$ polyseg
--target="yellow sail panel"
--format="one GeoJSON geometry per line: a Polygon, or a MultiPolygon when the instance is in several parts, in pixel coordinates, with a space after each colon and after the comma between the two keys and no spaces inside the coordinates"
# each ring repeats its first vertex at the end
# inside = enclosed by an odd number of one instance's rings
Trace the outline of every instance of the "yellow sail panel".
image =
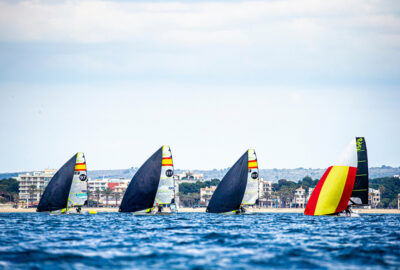
{"type": "Polygon", "coordinates": [[[338,205],[340,201],[345,185],[349,169],[349,166],[333,166],[325,181],[323,186],[320,192],[314,215],[323,215],[335,213],[338,205]]]}

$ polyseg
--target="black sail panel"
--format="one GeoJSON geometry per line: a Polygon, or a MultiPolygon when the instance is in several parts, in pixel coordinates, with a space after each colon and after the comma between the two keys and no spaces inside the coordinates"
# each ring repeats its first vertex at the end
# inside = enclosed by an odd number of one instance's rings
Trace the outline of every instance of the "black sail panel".
{"type": "Polygon", "coordinates": [[[37,208],[37,212],[53,211],[62,209],[67,207],[68,198],[70,190],[75,169],[76,157],[76,153],[72,158],[65,163],[56,173],[52,178],[46,188],[41,198],[37,208]]]}
{"type": "Polygon", "coordinates": [[[239,209],[243,198],[246,187],[247,182],[248,166],[248,152],[246,152],[233,166],[224,177],[218,186],[213,195],[211,199],[207,208],[207,212],[212,213],[221,213],[233,211],[239,209]]]}
{"type": "Polygon", "coordinates": [[[357,167],[357,172],[353,190],[351,195],[353,203],[357,204],[366,205],[368,204],[368,163],[366,143],[364,137],[356,137],[357,157],[358,162],[357,167]],[[359,198],[360,200],[356,199],[359,198]],[[361,204],[360,202],[361,199],[361,204]]]}
{"type": "Polygon", "coordinates": [[[134,212],[143,210],[154,207],[153,206],[158,187],[160,179],[162,163],[162,147],[154,153],[140,168],[133,177],[130,183],[127,188],[119,209],[120,212],[134,212]]]}

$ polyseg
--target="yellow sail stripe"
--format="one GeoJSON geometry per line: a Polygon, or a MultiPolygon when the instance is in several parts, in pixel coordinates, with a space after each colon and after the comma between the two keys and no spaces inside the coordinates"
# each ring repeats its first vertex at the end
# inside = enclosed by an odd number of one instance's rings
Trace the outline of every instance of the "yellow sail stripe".
{"type": "Polygon", "coordinates": [[[347,177],[349,170],[349,166],[333,166],[322,187],[319,195],[317,204],[315,210],[314,215],[323,215],[328,214],[335,213],[336,209],[338,206],[341,199],[342,195],[346,182],[347,177]]]}

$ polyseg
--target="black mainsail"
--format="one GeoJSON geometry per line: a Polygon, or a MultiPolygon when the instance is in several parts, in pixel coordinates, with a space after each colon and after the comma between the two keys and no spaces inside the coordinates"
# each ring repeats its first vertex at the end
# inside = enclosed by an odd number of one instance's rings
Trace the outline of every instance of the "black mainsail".
{"type": "Polygon", "coordinates": [[[357,159],[357,172],[353,189],[350,200],[351,204],[362,205],[368,205],[368,179],[369,175],[368,170],[368,163],[366,143],[364,137],[356,137],[357,159]]]}
{"type": "Polygon", "coordinates": [[[242,156],[233,166],[224,177],[218,186],[213,195],[210,201],[206,211],[210,213],[222,213],[234,211],[239,209],[241,205],[244,195],[247,183],[248,169],[248,150],[242,156]]]}
{"type": "Polygon", "coordinates": [[[74,174],[76,159],[77,154],[76,154],[62,166],[52,178],[46,188],[40,200],[37,208],[37,212],[42,212],[59,210],[63,209],[67,207],[68,199],[74,174]]]}
{"type": "Polygon", "coordinates": [[[140,168],[133,177],[130,183],[127,188],[119,209],[120,212],[134,212],[152,208],[154,203],[155,198],[160,180],[161,171],[162,165],[162,147],[154,153],[140,168]]]}

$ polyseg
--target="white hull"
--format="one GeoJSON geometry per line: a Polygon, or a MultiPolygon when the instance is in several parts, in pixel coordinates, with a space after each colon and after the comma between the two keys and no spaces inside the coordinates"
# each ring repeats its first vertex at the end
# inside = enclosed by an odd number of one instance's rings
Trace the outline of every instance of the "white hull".
{"type": "Polygon", "coordinates": [[[165,206],[161,212],[160,212],[155,208],[150,212],[146,210],[136,211],[138,212],[132,212],[133,215],[167,215],[176,214],[177,212],[178,211],[173,211],[169,208],[165,208],[165,206]]]}
{"type": "Polygon", "coordinates": [[[360,217],[359,213],[357,211],[351,210],[351,211],[346,213],[345,211],[338,213],[338,216],[341,217],[360,217]]]}

